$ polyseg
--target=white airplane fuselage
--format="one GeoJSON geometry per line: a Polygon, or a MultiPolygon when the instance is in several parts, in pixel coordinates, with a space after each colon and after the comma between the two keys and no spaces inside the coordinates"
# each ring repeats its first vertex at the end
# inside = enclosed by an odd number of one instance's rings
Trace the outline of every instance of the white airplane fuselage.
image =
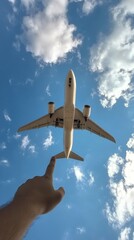
{"type": "Polygon", "coordinates": [[[70,70],[68,74],[66,79],[65,90],[65,96],[64,113],[64,149],[66,158],[69,158],[70,153],[72,148],[73,142],[73,128],[75,112],[75,108],[76,92],[76,80],[74,74],[72,70],[70,70]]]}

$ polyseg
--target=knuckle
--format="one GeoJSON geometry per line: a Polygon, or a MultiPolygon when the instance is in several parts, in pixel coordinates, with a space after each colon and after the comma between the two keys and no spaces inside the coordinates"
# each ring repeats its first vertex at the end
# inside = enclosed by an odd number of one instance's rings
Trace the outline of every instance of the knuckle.
{"type": "Polygon", "coordinates": [[[40,176],[36,176],[32,179],[36,180],[40,179],[40,176]]]}
{"type": "Polygon", "coordinates": [[[29,179],[24,183],[28,183],[31,182],[31,179],[29,179]]]}
{"type": "Polygon", "coordinates": [[[47,173],[45,176],[45,179],[50,179],[50,177],[47,173]]]}

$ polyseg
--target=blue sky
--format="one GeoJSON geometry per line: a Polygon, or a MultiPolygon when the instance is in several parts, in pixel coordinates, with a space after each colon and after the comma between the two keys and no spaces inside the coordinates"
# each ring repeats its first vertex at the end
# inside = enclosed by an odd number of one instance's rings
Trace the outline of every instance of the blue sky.
{"type": "Polygon", "coordinates": [[[25,237],[26,240],[35,239],[84,240],[88,239],[103,240],[134,240],[134,113],[133,109],[134,87],[134,7],[133,0],[110,1],[102,0],[19,0],[5,0],[0,2],[0,71],[1,75],[0,86],[0,194],[0,204],[10,201],[18,187],[29,178],[43,174],[51,156],[63,150],[63,130],[56,128],[44,128],[17,134],[17,129],[21,126],[48,113],[48,101],[54,101],[56,109],[64,104],[64,89],[65,79],[69,69],[73,69],[76,77],[77,87],[76,105],[81,111],[86,103],[92,107],[91,118],[93,120],[114,136],[116,140],[116,144],[85,131],[74,131],[73,151],[84,157],[84,162],[62,159],[57,160],[54,176],[54,188],[61,186],[65,187],[66,194],[61,204],[49,214],[39,217],[30,228],[25,237]]]}

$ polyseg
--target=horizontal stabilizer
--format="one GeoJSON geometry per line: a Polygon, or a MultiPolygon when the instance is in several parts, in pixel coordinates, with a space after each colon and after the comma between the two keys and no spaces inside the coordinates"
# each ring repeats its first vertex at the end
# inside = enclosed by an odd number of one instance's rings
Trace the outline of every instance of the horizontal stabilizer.
{"type": "Polygon", "coordinates": [[[56,159],[62,158],[66,158],[65,153],[63,152],[60,153],[54,156],[56,159]]]}
{"type": "MultiPolygon", "coordinates": [[[[69,157],[70,158],[82,161],[84,160],[82,157],[71,151],[69,157]]],[[[55,156],[56,159],[62,158],[66,158],[65,153],[66,152],[62,152],[56,155],[55,156]]]]}
{"type": "Polygon", "coordinates": [[[70,158],[71,158],[82,161],[84,160],[82,157],[71,151],[69,157],[70,158]]]}

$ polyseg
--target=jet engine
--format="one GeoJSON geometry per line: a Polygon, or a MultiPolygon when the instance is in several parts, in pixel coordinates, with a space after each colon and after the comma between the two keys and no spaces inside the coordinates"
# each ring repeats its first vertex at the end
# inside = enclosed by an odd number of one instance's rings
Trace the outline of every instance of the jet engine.
{"type": "Polygon", "coordinates": [[[90,118],[91,111],[91,107],[88,105],[84,105],[83,111],[83,115],[86,121],[88,118],[89,116],[90,118]]]}
{"type": "Polygon", "coordinates": [[[50,115],[51,117],[52,115],[53,114],[55,109],[54,102],[49,102],[48,105],[48,112],[50,115]]]}

